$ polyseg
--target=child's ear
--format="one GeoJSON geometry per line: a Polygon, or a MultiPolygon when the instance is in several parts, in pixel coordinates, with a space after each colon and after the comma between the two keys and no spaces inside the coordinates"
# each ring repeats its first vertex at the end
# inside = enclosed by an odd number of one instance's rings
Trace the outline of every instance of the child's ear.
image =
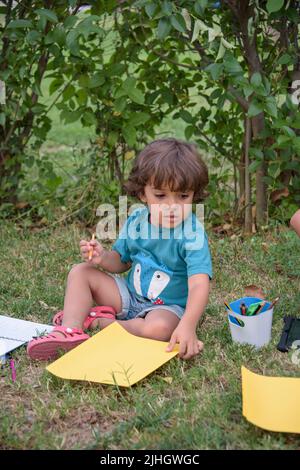
{"type": "Polygon", "coordinates": [[[144,192],[140,192],[138,195],[138,198],[143,202],[148,202],[146,201],[146,197],[144,193],[144,192]]]}

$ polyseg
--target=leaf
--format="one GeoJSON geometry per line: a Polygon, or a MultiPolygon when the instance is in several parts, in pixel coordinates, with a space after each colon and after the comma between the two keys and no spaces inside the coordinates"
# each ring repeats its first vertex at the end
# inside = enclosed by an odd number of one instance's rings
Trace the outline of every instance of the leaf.
{"type": "Polygon", "coordinates": [[[158,39],[164,39],[169,33],[171,29],[171,25],[167,18],[161,18],[159,21],[158,27],[157,30],[157,35],[158,39]]]}
{"type": "Polygon", "coordinates": [[[143,104],[144,102],[144,95],[140,89],[136,88],[136,79],[132,77],[128,77],[123,84],[120,90],[116,93],[115,97],[118,98],[122,96],[122,92],[128,96],[133,101],[137,103],[138,104],[143,104]]]}
{"type": "Polygon", "coordinates": [[[45,18],[49,21],[53,23],[57,23],[58,21],[58,20],[57,16],[55,12],[48,9],[38,9],[34,12],[37,13],[42,19],[42,17],[45,18]]]}
{"type": "Polygon", "coordinates": [[[168,1],[164,0],[166,1],[163,1],[161,6],[161,10],[164,14],[168,16],[172,14],[173,10],[173,7],[172,2],[168,1]]]}
{"type": "Polygon", "coordinates": [[[171,18],[171,23],[174,28],[180,32],[185,33],[186,31],[186,26],[184,18],[179,14],[175,14],[177,15],[173,15],[169,18],[171,18]]]}
{"type": "Polygon", "coordinates": [[[138,104],[144,104],[145,99],[144,95],[141,90],[137,88],[134,88],[129,91],[128,90],[128,95],[130,99],[134,102],[138,104]]]}
{"type": "Polygon", "coordinates": [[[16,20],[10,21],[8,25],[7,24],[7,29],[19,29],[23,28],[32,27],[32,22],[28,20],[20,19],[18,20],[16,20]]]}
{"type": "Polygon", "coordinates": [[[280,10],[284,4],[284,0],[268,0],[267,3],[266,8],[267,6],[267,11],[270,13],[272,13],[280,10]]]}
{"type": "Polygon", "coordinates": [[[24,201],[25,202],[21,201],[19,203],[18,201],[15,205],[16,208],[18,209],[22,209],[29,206],[29,203],[24,201]]]}
{"type": "Polygon", "coordinates": [[[49,94],[51,95],[57,91],[64,82],[65,81],[61,78],[56,78],[50,83],[49,88],[49,94]]]}
{"type": "Polygon", "coordinates": [[[250,173],[254,173],[261,165],[261,161],[253,161],[249,166],[248,170],[249,170],[250,173]]]}
{"type": "Polygon", "coordinates": [[[256,159],[261,160],[264,158],[264,154],[263,154],[262,150],[254,147],[251,147],[249,151],[249,153],[250,155],[255,157],[256,159]]]}
{"type": "Polygon", "coordinates": [[[79,109],[75,111],[63,110],[61,114],[61,118],[66,124],[74,122],[80,118],[82,114],[82,109],[79,109]]]}
{"type": "Polygon", "coordinates": [[[252,86],[250,85],[245,85],[243,88],[244,96],[245,94],[246,99],[250,98],[249,97],[253,92],[254,91],[252,86]]]}
{"type": "Polygon", "coordinates": [[[180,113],[179,112],[181,118],[186,122],[190,124],[194,122],[194,119],[192,115],[186,110],[181,110],[180,113]]]}
{"type": "Polygon", "coordinates": [[[256,102],[251,102],[250,106],[248,110],[248,117],[254,117],[259,114],[263,111],[263,108],[261,104],[256,102]]]}
{"type": "Polygon", "coordinates": [[[286,187],[282,189],[274,190],[271,194],[271,196],[270,196],[273,203],[277,202],[277,201],[282,199],[284,197],[288,197],[289,195],[289,191],[287,187],[286,187]]]}
{"type": "Polygon", "coordinates": [[[213,80],[218,80],[220,77],[223,71],[223,64],[217,63],[213,63],[215,64],[211,64],[204,69],[206,71],[210,72],[211,76],[212,76],[213,80]]]}
{"type": "Polygon", "coordinates": [[[162,377],[162,378],[166,383],[171,384],[172,384],[173,380],[173,378],[171,377],[162,377]]]}
{"type": "Polygon", "coordinates": [[[182,10],[182,14],[185,20],[186,26],[186,27],[190,32],[191,28],[191,17],[187,9],[183,8],[182,10]]]}
{"type": "Polygon", "coordinates": [[[194,27],[191,43],[192,43],[198,38],[199,34],[200,31],[202,26],[201,21],[197,19],[195,22],[194,27]]]}
{"type": "Polygon", "coordinates": [[[77,31],[73,30],[72,30],[67,34],[66,39],[66,44],[69,49],[73,55],[77,56],[80,55],[79,47],[78,42],[78,35],[77,31]]]}
{"type": "Polygon", "coordinates": [[[134,114],[133,113],[130,117],[129,122],[130,126],[135,127],[137,127],[145,123],[150,119],[150,115],[147,113],[142,112],[138,112],[134,114]]]}
{"type": "Polygon", "coordinates": [[[0,113],[0,126],[4,126],[6,121],[6,117],[5,113],[0,113]]]}
{"type": "Polygon", "coordinates": [[[215,60],[217,61],[223,58],[224,55],[226,50],[222,41],[222,38],[221,38],[218,52],[217,56],[215,60]]]}
{"type": "Polygon", "coordinates": [[[221,36],[221,41],[224,47],[228,49],[234,49],[236,46],[232,44],[227,41],[222,37],[221,36]]]}
{"type": "Polygon", "coordinates": [[[188,141],[191,138],[194,133],[194,127],[191,125],[190,125],[186,127],[185,132],[185,137],[188,141]]]}
{"type": "Polygon", "coordinates": [[[265,299],[266,298],[262,288],[255,285],[247,285],[249,286],[245,286],[244,289],[245,296],[253,297],[257,297],[263,299],[265,299]]]}
{"type": "Polygon", "coordinates": [[[26,38],[27,42],[32,45],[33,44],[37,43],[41,38],[41,33],[35,30],[34,30],[27,32],[26,38]]]}
{"type": "Polygon", "coordinates": [[[243,70],[240,64],[237,59],[233,56],[231,52],[227,51],[226,52],[224,59],[224,65],[226,72],[230,74],[231,75],[239,75],[243,74],[243,70]]]}
{"type": "Polygon", "coordinates": [[[255,72],[251,77],[250,82],[252,85],[258,87],[262,82],[262,78],[260,73],[259,72],[255,72]]]}
{"type": "Polygon", "coordinates": [[[135,128],[131,127],[128,124],[125,128],[125,125],[122,129],[122,132],[125,139],[127,143],[130,147],[133,147],[136,142],[136,133],[135,128]]]}
{"type": "Polygon", "coordinates": [[[194,2],[195,4],[194,8],[196,13],[199,15],[203,15],[204,12],[206,7],[207,7],[208,1],[209,0],[196,0],[198,1],[194,2]]]}
{"type": "Polygon", "coordinates": [[[286,53],[279,58],[278,63],[278,64],[282,65],[286,65],[289,64],[289,65],[294,63],[294,58],[290,55],[286,53]]]}
{"type": "Polygon", "coordinates": [[[214,24],[214,28],[209,28],[208,33],[208,40],[211,44],[213,42],[215,38],[221,36],[221,32],[219,27],[216,27],[218,26],[214,24]]]}
{"type": "Polygon", "coordinates": [[[127,151],[124,156],[125,160],[128,160],[126,161],[130,160],[135,157],[135,151],[133,150],[131,151],[127,151]]]}
{"type": "Polygon", "coordinates": [[[123,82],[122,87],[124,91],[128,92],[133,88],[135,88],[136,84],[136,79],[133,77],[129,77],[123,82]]]}
{"type": "Polygon", "coordinates": [[[110,132],[109,132],[107,140],[108,144],[112,147],[114,147],[118,140],[119,134],[118,132],[112,131],[110,132]]]}
{"type": "Polygon", "coordinates": [[[154,15],[156,10],[157,6],[153,1],[152,3],[150,3],[145,6],[145,10],[147,14],[150,19],[153,18],[154,15]]]}
{"type": "Polygon", "coordinates": [[[268,97],[266,101],[266,109],[267,113],[273,117],[277,118],[278,114],[276,101],[274,97],[268,97]]]}
{"type": "Polygon", "coordinates": [[[95,73],[89,80],[88,84],[88,88],[96,88],[104,84],[105,80],[105,79],[102,73],[98,72],[99,73],[95,73]]]}

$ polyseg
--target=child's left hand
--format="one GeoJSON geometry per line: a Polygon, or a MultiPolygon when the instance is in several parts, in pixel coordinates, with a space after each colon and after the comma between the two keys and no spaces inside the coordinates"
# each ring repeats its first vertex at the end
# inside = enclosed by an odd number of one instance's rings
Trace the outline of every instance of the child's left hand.
{"type": "Polygon", "coordinates": [[[204,346],[202,341],[198,340],[195,331],[193,327],[184,323],[180,322],[176,329],[174,330],[172,335],[168,346],[166,350],[168,352],[172,351],[176,343],[179,343],[179,357],[183,359],[189,359],[193,357],[198,354],[202,350],[204,346]]]}

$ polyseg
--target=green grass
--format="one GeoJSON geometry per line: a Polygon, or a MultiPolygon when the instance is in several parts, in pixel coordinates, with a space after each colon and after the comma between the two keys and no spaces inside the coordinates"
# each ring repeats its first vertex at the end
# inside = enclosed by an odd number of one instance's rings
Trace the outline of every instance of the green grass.
{"type": "MultiPolygon", "coordinates": [[[[283,354],[276,349],[283,323],[282,319],[285,314],[299,314],[300,295],[299,290],[299,238],[285,228],[262,236],[257,235],[244,240],[240,237],[219,239],[209,233],[214,267],[214,277],[209,304],[197,335],[206,343],[203,353],[192,360],[185,361],[175,358],[130,389],[125,389],[84,382],[61,380],[45,371],[45,364],[31,361],[27,358],[24,346],[12,353],[16,363],[17,381],[12,384],[8,367],[0,370],[0,449],[250,449],[299,449],[300,435],[264,431],[247,422],[242,415],[241,381],[240,370],[242,364],[253,371],[266,375],[300,377],[300,367],[292,363],[290,354],[283,354]],[[231,300],[243,295],[244,285],[255,284],[264,288],[269,300],[280,294],[281,299],[275,310],[271,343],[257,352],[252,346],[234,344],[231,339],[223,305],[223,299],[231,300]]],[[[82,227],[74,225],[32,232],[8,224],[0,228],[0,314],[47,323],[63,304],[66,276],[72,265],[80,261],[78,241],[87,234],[82,227]]]]}

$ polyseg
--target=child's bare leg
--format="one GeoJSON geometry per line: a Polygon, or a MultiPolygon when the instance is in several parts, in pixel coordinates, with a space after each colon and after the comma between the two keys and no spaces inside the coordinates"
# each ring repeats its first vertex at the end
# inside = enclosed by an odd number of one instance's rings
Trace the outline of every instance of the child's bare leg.
{"type": "MultiPolygon", "coordinates": [[[[154,309],[148,313],[145,318],[137,318],[130,320],[117,320],[120,325],[129,332],[137,336],[159,340],[164,341],[168,341],[170,338],[174,330],[177,326],[180,320],[174,313],[165,309],[154,309]]],[[[99,328],[104,328],[116,320],[107,319],[98,319],[99,328]]]]}
{"type": "Polygon", "coordinates": [[[293,216],[290,221],[290,223],[291,225],[298,235],[300,238],[300,208],[293,216]]]}
{"type": "Polygon", "coordinates": [[[122,302],[116,282],[111,276],[104,272],[96,269],[92,266],[84,262],[73,267],[69,273],[68,277],[63,312],[64,310],[62,325],[66,327],[75,328],[82,328],[84,320],[88,314],[89,310],[93,304],[93,299],[97,304],[109,305],[113,307],[118,314],[121,310],[121,306],[122,302]]]}

